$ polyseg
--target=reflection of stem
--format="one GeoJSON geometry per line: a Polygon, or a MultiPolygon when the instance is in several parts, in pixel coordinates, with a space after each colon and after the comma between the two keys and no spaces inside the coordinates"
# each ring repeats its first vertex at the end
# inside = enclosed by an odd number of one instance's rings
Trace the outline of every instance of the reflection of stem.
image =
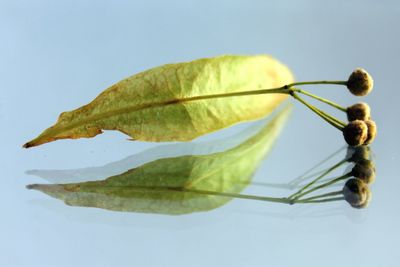
{"type": "MultiPolygon", "coordinates": [[[[317,163],[302,174],[289,182],[285,183],[275,183],[261,182],[255,181],[251,182],[251,185],[258,186],[262,186],[281,189],[288,189],[292,190],[297,188],[301,188],[305,186],[305,185],[300,184],[303,182],[326,172],[329,168],[326,168],[322,170],[316,171],[314,171],[316,169],[331,159],[338,154],[344,149],[347,147],[343,146],[324,159],[317,163]],[[315,172],[311,173],[313,171],[315,172]]],[[[318,181],[318,183],[322,183],[327,181],[327,179],[323,179],[318,181]]],[[[239,183],[248,185],[248,182],[241,182],[241,181],[239,183]]]]}
{"type": "Polygon", "coordinates": [[[311,200],[307,201],[301,200],[297,200],[296,204],[297,203],[321,203],[326,202],[339,201],[344,200],[344,197],[338,197],[334,198],[329,198],[325,199],[311,200]]]}
{"type": "Polygon", "coordinates": [[[279,203],[292,204],[292,202],[287,198],[270,197],[241,194],[222,192],[210,191],[206,190],[188,189],[177,189],[176,191],[188,192],[193,193],[208,195],[212,195],[226,197],[242,199],[258,200],[262,201],[275,202],[279,203]]]}
{"type": "MultiPolygon", "coordinates": [[[[342,191],[333,192],[319,195],[308,198],[302,199],[298,199],[301,195],[298,198],[292,199],[285,197],[276,197],[260,196],[243,194],[213,191],[197,189],[190,189],[182,187],[154,186],[120,186],[107,186],[113,189],[121,187],[125,189],[129,188],[130,190],[148,193],[153,192],[168,193],[188,193],[223,197],[241,199],[255,200],[262,201],[278,203],[289,204],[319,203],[340,200],[344,198],[328,198],[331,196],[338,195],[342,191]]],[[[27,189],[34,189],[42,191],[51,192],[54,188],[55,192],[61,188],[66,191],[71,192],[78,192],[81,190],[80,186],[76,186],[73,184],[65,184],[70,186],[70,188],[64,188],[65,185],[59,185],[59,187],[54,187],[54,185],[40,184],[31,184],[27,185],[27,189]]],[[[326,184],[316,187],[302,194],[303,195],[307,194],[320,188],[327,186],[345,178],[343,177],[339,177],[326,184]]],[[[90,187],[90,181],[86,186],[90,187]]]]}
{"type": "MultiPolygon", "coordinates": [[[[240,194],[232,193],[219,192],[204,190],[190,189],[174,188],[176,189],[170,188],[170,189],[181,192],[187,192],[200,194],[217,196],[244,199],[257,200],[264,201],[281,203],[288,204],[293,205],[291,204],[314,203],[320,203],[341,200],[345,199],[343,197],[329,198],[325,198],[328,197],[335,196],[341,194],[343,191],[337,191],[329,193],[319,195],[303,199],[292,199],[285,197],[281,198],[277,197],[272,197],[260,196],[240,194]]],[[[331,182],[336,182],[340,180],[337,178],[331,182]]],[[[309,192],[314,191],[313,189],[309,192]]]]}
{"type": "MultiPolygon", "coordinates": [[[[326,169],[321,172],[319,176],[307,184],[303,186],[296,192],[288,197],[284,198],[278,198],[273,201],[277,202],[287,203],[289,200],[289,204],[302,203],[316,203],[333,201],[342,200],[343,196],[337,197],[334,197],[342,194],[342,190],[313,196],[307,198],[303,198],[304,196],[313,192],[319,189],[325,188],[329,186],[332,186],[341,180],[346,179],[352,176],[351,173],[349,173],[334,179],[322,179],[330,173],[345,163],[349,161],[347,157],[331,167],[326,169]]],[[[344,148],[341,148],[326,159],[316,165],[301,176],[296,180],[291,183],[297,185],[303,180],[305,175],[313,170],[318,166],[325,162],[331,158],[344,148]]],[[[246,198],[253,198],[253,196],[246,196],[246,198]]],[[[281,184],[281,187],[284,187],[284,184],[281,184]]],[[[286,186],[290,186],[289,182],[286,186]]]]}
{"type": "Polygon", "coordinates": [[[300,194],[297,194],[294,198],[294,200],[297,200],[303,196],[310,193],[322,188],[326,187],[333,184],[345,179],[352,177],[352,174],[350,173],[344,175],[334,179],[330,181],[315,187],[304,192],[300,194]]]}
{"type": "Polygon", "coordinates": [[[327,197],[334,196],[342,194],[342,190],[338,190],[340,191],[336,191],[328,193],[322,194],[307,198],[302,199],[301,201],[307,201],[319,199],[327,197]]]}
{"type": "MultiPolygon", "coordinates": [[[[337,200],[333,198],[321,199],[319,198],[326,197],[336,195],[336,192],[329,193],[316,196],[304,199],[292,199],[285,197],[276,197],[260,196],[243,194],[223,192],[195,189],[191,189],[180,187],[174,187],[152,186],[130,186],[130,189],[141,191],[143,190],[157,192],[193,193],[196,194],[216,196],[232,198],[254,200],[270,202],[288,204],[298,204],[324,202],[333,201],[337,200]]],[[[26,187],[29,189],[39,189],[47,185],[35,184],[30,185],[26,187]]],[[[120,186],[124,188],[127,188],[127,186],[120,186]]],[[[111,186],[114,187],[119,187],[117,186],[111,186]]]]}
{"type": "Polygon", "coordinates": [[[297,197],[302,195],[302,194],[306,189],[310,187],[318,181],[334,170],[341,166],[343,163],[347,162],[347,159],[343,159],[343,160],[334,165],[319,176],[311,182],[306,185],[295,193],[288,197],[291,198],[299,198],[297,197]]]}
{"type": "MultiPolygon", "coordinates": [[[[287,204],[294,204],[317,203],[328,202],[332,201],[343,200],[343,197],[337,198],[318,199],[324,196],[319,194],[319,196],[313,197],[306,199],[300,199],[292,200],[288,198],[268,197],[264,196],[260,196],[241,194],[221,192],[210,191],[206,190],[186,189],[174,189],[177,191],[183,192],[187,192],[201,194],[218,196],[225,197],[241,199],[255,200],[271,202],[287,204]]],[[[337,195],[336,191],[331,193],[325,194],[326,196],[337,195]]]]}
{"type": "Polygon", "coordinates": [[[308,174],[323,164],[328,161],[335,156],[345,148],[347,147],[345,146],[343,146],[343,147],[339,149],[326,158],[315,165],[309,169],[304,173],[297,178],[293,180],[288,184],[293,185],[298,185],[303,181],[307,180],[307,179],[315,176],[324,172],[325,170],[317,172],[318,173],[308,174]]]}

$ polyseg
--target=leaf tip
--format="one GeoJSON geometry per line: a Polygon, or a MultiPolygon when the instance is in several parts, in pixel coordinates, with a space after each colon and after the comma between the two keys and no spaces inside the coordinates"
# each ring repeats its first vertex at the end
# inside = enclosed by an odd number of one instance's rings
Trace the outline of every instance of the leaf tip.
{"type": "Polygon", "coordinates": [[[35,146],[35,145],[30,142],[26,142],[28,143],[25,143],[22,147],[27,149],[28,148],[35,146]]]}
{"type": "Polygon", "coordinates": [[[36,138],[24,144],[22,147],[27,149],[28,148],[29,148],[41,145],[42,144],[50,142],[56,140],[53,138],[43,137],[43,135],[41,135],[36,138]]]}
{"type": "Polygon", "coordinates": [[[55,192],[60,188],[60,186],[55,184],[28,184],[30,185],[26,185],[26,189],[31,190],[36,190],[40,191],[44,193],[48,193],[55,192]]]}
{"type": "Polygon", "coordinates": [[[28,184],[30,185],[26,185],[26,189],[30,190],[33,189],[37,189],[39,185],[40,184],[28,184]]]}

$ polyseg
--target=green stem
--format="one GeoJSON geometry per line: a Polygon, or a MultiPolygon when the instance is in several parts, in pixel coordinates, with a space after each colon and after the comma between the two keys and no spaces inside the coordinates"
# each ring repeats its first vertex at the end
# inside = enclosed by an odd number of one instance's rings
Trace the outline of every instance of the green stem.
{"type": "Polygon", "coordinates": [[[230,93],[220,94],[208,95],[192,97],[185,99],[187,101],[216,98],[225,97],[239,96],[252,95],[260,94],[275,93],[290,94],[290,90],[293,86],[300,85],[322,84],[336,84],[345,85],[348,83],[345,81],[311,81],[309,82],[297,82],[286,85],[279,87],[267,89],[263,89],[251,91],[246,91],[230,93]]]}
{"type": "MultiPolygon", "coordinates": [[[[292,200],[288,198],[281,198],[261,196],[250,195],[233,193],[219,192],[204,190],[182,189],[171,189],[178,191],[196,193],[201,194],[218,196],[225,197],[240,199],[254,200],[271,202],[287,204],[291,204],[289,205],[300,203],[302,204],[307,203],[316,203],[334,201],[339,200],[339,198],[317,199],[313,199],[307,200],[309,199],[297,200],[292,200]]],[[[340,198],[341,201],[344,198],[340,198]]],[[[327,196],[329,196],[328,193],[327,196]]]]}
{"type": "Polygon", "coordinates": [[[342,125],[338,124],[337,119],[323,112],[314,106],[308,103],[300,97],[294,92],[293,91],[291,95],[294,97],[294,98],[302,103],[319,116],[327,122],[336,128],[342,131],[343,127],[342,125]]]}
{"type": "Polygon", "coordinates": [[[295,201],[299,199],[303,196],[315,191],[322,188],[329,186],[338,182],[345,179],[352,177],[351,171],[350,173],[344,175],[329,181],[329,182],[324,183],[320,185],[310,189],[309,190],[297,195],[296,196],[294,199],[295,201]]]}
{"type": "Polygon", "coordinates": [[[322,198],[324,198],[332,196],[340,195],[342,194],[342,190],[338,190],[340,191],[336,191],[328,193],[318,195],[303,199],[301,199],[301,201],[305,201],[314,200],[322,198]]]}
{"type": "Polygon", "coordinates": [[[185,98],[183,98],[176,102],[187,102],[191,101],[207,99],[220,98],[228,97],[243,96],[253,95],[266,94],[278,93],[279,94],[290,94],[291,90],[292,89],[287,89],[286,86],[281,87],[268,89],[264,89],[249,91],[244,91],[229,93],[216,94],[208,95],[197,96],[185,98]]]}
{"type": "Polygon", "coordinates": [[[341,111],[346,112],[347,110],[347,108],[343,107],[340,105],[336,103],[326,99],[313,94],[307,91],[300,89],[296,89],[295,91],[313,98],[329,105],[341,111]]]}
{"type": "Polygon", "coordinates": [[[341,201],[345,199],[344,197],[335,197],[337,198],[333,198],[321,199],[316,200],[300,201],[302,200],[295,202],[301,204],[317,203],[330,202],[337,201],[341,201]]]}
{"type": "MultiPolygon", "coordinates": [[[[313,106],[312,106],[302,99],[298,95],[293,93],[293,91],[303,92],[303,90],[295,88],[289,90],[286,85],[282,87],[249,91],[238,92],[219,94],[197,96],[184,99],[180,100],[183,102],[186,102],[198,100],[218,98],[226,97],[245,96],[249,95],[268,94],[278,93],[283,94],[289,94],[310,108],[324,119],[335,127],[341,130],[341,126],[345,126],[345,123],[337,119],[313,106]]],[[[319,97],[320,101],[330,102],[330,101],[319,97]]]]}
{"type": "MultiPolygon", "coordinates": [[[[337,124],[342,126],[342,127],[346,126],[346,123],[332,116],[318,108],[314,106],[313,107],[319,112],[326,117],[333,121],[337,124]]],[[[307,92],[297,88],[293,88],[294,91],[297,92],[301,93],[304,92],[309,93],[307,92]]],[[[323,103],[325,101],[329,102],[331,101],[319,97],[323,103]]],[[[304,99],[301,100],[305,101],[304,99]]],[[[297,96],[299,97],[298,94],[297,96]]],[[[319,96],[314,96],[317,97],[319,96]]],[[[331,103],[333,103],[332,101],[331,103]]]]}
{"type": "Polygon", "coordinates": [[[291,198],[297,198],[296,196],[300,194],[310,187],[318,181],[334,170],[336,169],[346,162],[347,162],[347,159],[344,159],[342,160],[328,169],[323,173],[315,179],[309,183],[307,184],[302,188],[295,193],[288,197],[291,198]]]}
{"type": "Polygon", "coordinates": [[[184,189],[178,188],[180,189],[171,189],[178,191],[196,193],[201,194],[218,196],[234,198],[243,199],[256,200],[281,203],[287,204],[291,204],[292,202],[287,198],[270,197],[264,196],[259,196],[242,194],[232,193],[203,190],[191,189],[184,189]]]}
{"type": "MultiPolygon", "coordinates": [[[[130,186],[131,189],[140,191],[145,190],[151,190],[157,192],[174,192],[191,193],[216,196],[231,198],[242,199],[263,201],[270,202],[288,204],[292,205],[298,203],[309,203],[304,200],[292,200],[286,197],[282,198],[275,197],[261,196],[241,194],[236,193],[220,192],[205,190],[190,189],[186,188],[178,187],[173,187],[151,186],[130,186]]],[[[27,186],[28,189],[34,189],[44,191],[47,186],[51,189],[53,185],[45,184],[32,184],[27,186]]],[[[112,186],[115,187],[120,187],[127,188],[127,186],[112,186]]],[[[61,184],[58,186],[64,186],[67,184],[61,184]]],[[[68,185],[73,185],[72,183],[68,185]]]]}
{"type": "Polygon", "coordinates": [[[347,146],[344,146],[339,149],[326,158],[321,161],[309,169],[304,173],[295,179],[290,182],[289,185],[295,186],[300,184],[301,182],[306,180],[309,178],[313,177],[326,171],[327,170],[323,170],[316,173],[310,174],[311,172],[317,168],[331,159],[343,150],[347,146]]]}
{"type": "Polygon", "coordinates": [[[298,82],[292,83],[288,85],[289,88],[294,86],[301,85],[307,85],[324,84],[330,84],[343,85],[347,85],[347,81],[333,81],[322,80],[318,81],[314,81],[302,82],[298,82]]]}
{"type": "MultiPolygon", "coordinates": [[[[191,101],[209,99],[226,97],[245,96],[249,95],[270,94],[276,93],[285,94],[289,94],[293,96],[293,97],[301,102],[329,123],[341,131],[346,124],[330,115],[309,104],[293,92],[301,89],[288,89],[286,85],[282,87],[249,91],[238,92],[219,94],[197,96],[184,99],[181,99],[181,102],[187,102],[191,101]]],[[[331,101],[325,100],[329,103],[331,101]]],[[[322,99],[324,98],[319,98],[322,99]]]]}
{"type": "Polygon", "coordinates": [[[336,118],[321,110],[317,108],[315,109],[317,109],[325,116],[330,118],[331,119],[339,125],[342,125],[340,126],[345,127],[347,124],[344,122],[336,118]]]}

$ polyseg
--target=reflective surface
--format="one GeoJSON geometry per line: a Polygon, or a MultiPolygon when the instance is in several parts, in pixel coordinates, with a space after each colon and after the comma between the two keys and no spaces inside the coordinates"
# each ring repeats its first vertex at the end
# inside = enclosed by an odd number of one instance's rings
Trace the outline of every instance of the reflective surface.
{"type": "MultiPolygon", "coordinates": [[[[35,3],[10,1],[0,3],[0,28],[2,33],[0,75],[2,81],[0,103],[2,181],[1,198],[3,214],[1,222],[0,266],[127,266],[135,265],[212,266],[275,265],[348,266],[352,264],[367,266],[398,266],[397,247],[400,241],[397,193],[400,183],[394,170],[398,161],[398,91],[396,87],[399,41],[396,27],[399,23],[400,5],[396,2],[353,1],[326,3],[315,1],[256,1],[250,4],[242,1],[162,2],[124,3],[73,3],[69,1],[53,3],[43,1],[35,3]],[[44,182],[34,170],[64,170],[103,166],[135,154],[141,157],[130,157],[138,166],[156,158],[140,152],[152,150],[159,158],[199,153],[204,155],[216,151],[203,147],[204,143],[215,142],[214,150],[221,151],[235,144],[218,146],[221,139],[226,140],[253,124],[242,124],[198,139],[181,150],[181,144],[161,144],[130,142],[120,133],[108,132],[95,138],[62,141],[29,150],[21,149],[22,144],[45,127],[53,123],[61,111],[73,109],[88,102],[106,87],[125,77],[154,66],[227,53],[240,54],[269,53],[290,66],[298,80],[331,79],[345,79],[354,68],[360,66],[368,70],[375,80],[375,90],[367,97],[360,99],[352,96],[340,87],[309,87],[311,91],[348,106],[360,100],[370,103],[373,117],[379,128],[378,137],[372,146],[377,167],[376,181],[371,187],[373,199],[368,209],[357,210],[342,202],[307,205],[286,205],[246,200],[233,200],[216,210],[180,216],[114,212],[92,208],[70,207],[39,192],[27,190],[24,185],[44,182]]],[[[293,193],[294,189],[288,183],[343,146],[341,133],[295,102],[294,112],[276,143],[272,152],[255,173],[252,185],[242,192],[248,194],[279,196],[293,193]]],[[[55,175],[41,171],[40,175],[47,179],[56,177],[67,183],[71,173],[65,172],[55,175]]],[[[345,151],[341,151],[333,158],[320,167],[328,167],[344,157],[345,151]]],[[[86,169],[74,173],[73,182],[91,172],[86,169]]],[[[123,162],[99,179],[103,179],[124,168],[123,162]]],[[[346,171],[344,167],[335,172],[338,176],[346,171]]]]}

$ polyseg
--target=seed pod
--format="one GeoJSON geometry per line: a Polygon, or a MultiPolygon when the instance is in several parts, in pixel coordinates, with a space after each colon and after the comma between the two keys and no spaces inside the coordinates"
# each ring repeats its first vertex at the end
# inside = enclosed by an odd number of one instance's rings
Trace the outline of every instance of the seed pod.
{"type": "Polygon", "coordinates": [[[371,199],[371,193],[369,188],[367,184],[361,180],[357,178],[352,178],[347,181],[344,186],[342,190],[342,193],[345,199],[352,207],[357,208],[365,208],[369,203],[371,199]]]}
{"type": "Polygon", "coordinates": [[[364,103],[361,102],[353,105],[347,108],[346,113],[347,113],[347,117],[349,121],[360,120],[369,120],[370,118],[370,108],[368,104],[364,103]]]}
{"type": "Polygon", "coordinates": [[[361,160],[355,164],[355,165],[352,169],[351,174],[355,177],[360,179],[366,183],[369,184],[373,183],[375,179],[376,173],[376,171],[374,163],[370,160],[366,159],[362,160],[361,160]]]}
{"type": "Polygon", "coordinates": [[[347,154],[346,158],[350,159],[348,161],[357,163],[365,159],[366,160],[368,160],[370,157],[370,150],[369,146],[363,146],[353,147],[349,146],[347,150],[347,154]]]}
{"type": "Polygon", "coordinates": [[[368,94],[373,88],[373,80],[371,76],[365,70],[361,68],[358,68],[352,72],[347,82],[347,87],[351,93],[357,96],[363,96],[368,94]]]}
{"type": "Polygon", "coordinates": [[[368,130],[367,134],[367,138],[364,143],[364,145],[368,145],[372,143],[376,136],[377,132],[377,127],[375,122],[371,120],[366,120],[365,122],[367,126],[368,130]]]}
{"type": "Polygon", "coordinates": [[[348,123],[343,129],[343,135],[346,142],[351,146],[358,146],[364,144],[368,136],[368,129],[367,124],[363,121],[359,120],[355,120],[348,123]]]}

